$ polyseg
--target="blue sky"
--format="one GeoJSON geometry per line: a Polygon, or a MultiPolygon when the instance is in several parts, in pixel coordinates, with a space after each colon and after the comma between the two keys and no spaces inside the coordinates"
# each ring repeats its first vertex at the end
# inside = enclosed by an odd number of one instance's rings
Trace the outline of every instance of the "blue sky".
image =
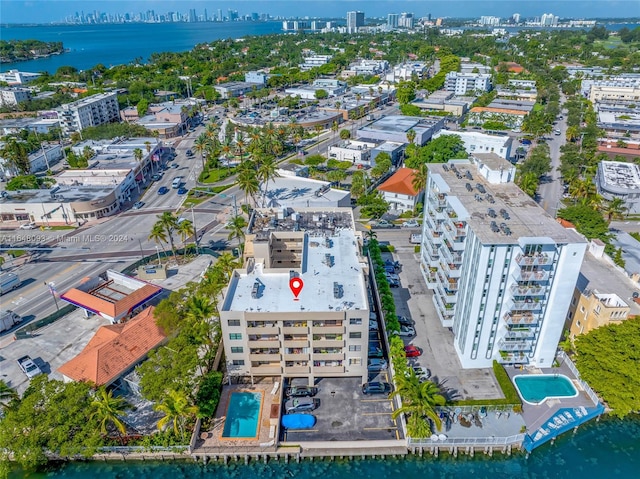
{"type": "Polygon", "coordinates": [[[269,0],[238,0],[222,1],[200,0],[110,0],[99,1],[63,0],[2,0],[0,20],[4,23],[43,23],[60,21],[76,12],[90,12],[95,10],[107,13],[136,13],[150,9],[162,13],[170,11],[185,12],[194,7],[199,15],[206,9],[210,14],[221,8],[224,12],[231,7],[241,14],[254,12],[285,16],[323,16],[344,17],[347,10],[362,10],[367,17],[383,16],[393,12],[412,12],[420,17],[431,12],[432,16],[467,17],[477,17],[487,15],[507,17],[517,12],[524,16],[538,16],[544,13],[553,13],[562,17],[582,18],[603,17],[640,17],[640,0],[565,0],[561,1],[545,0],[532,1],[526,0],[444,0],[429,2],[422,0],[379,1],[355,0],[299,0],[295,1],[269,0]]]}

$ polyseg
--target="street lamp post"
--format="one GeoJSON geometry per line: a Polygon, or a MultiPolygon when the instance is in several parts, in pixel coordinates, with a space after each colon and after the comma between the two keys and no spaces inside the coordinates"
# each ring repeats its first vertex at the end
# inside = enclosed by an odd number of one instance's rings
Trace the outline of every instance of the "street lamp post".
{"type": "Polygon", "coordinates": [[[195,244],[196,248],[196,255],[199,255],[199,241],[196,227],[194,211],[193,204],[190,208],[192,216],[192,223],[194,239],[195,244]]]}
{"type": "Polygon", "coordinates": [[[59,307],[56,296],[55,284],[56,283],[52,282],[47,283],[45,280],[44,285],[48,287],[51,294],[54,300],[55,305],[58,312],[59,312],[59,307]]]}
{"type": "Polygon", "coordinates": [[[234,206],[234,216],[238,216],[238,212],[236,199],[236,195],[234,194],[226,194],[222,193],[217,195],[223,198],[231,197],[233,198],[234,206]]]}

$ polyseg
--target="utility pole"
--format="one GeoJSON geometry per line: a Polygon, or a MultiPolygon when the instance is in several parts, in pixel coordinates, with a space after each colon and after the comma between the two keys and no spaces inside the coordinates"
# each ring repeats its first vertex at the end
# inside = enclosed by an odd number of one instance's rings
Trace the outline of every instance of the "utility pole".
{"type": "Polygon", "coordinates": [[[194,209],[193,204],[190,208],[192,216],[192,223],[194,239],[195,244],[196,248],[196,255],[199,255],[199,241],[196,226],[195,220],[194,209]]]}
{"type": "Polygon", "coordinates": [[[48,287],[51,294],[54,300],[55,305],[58,312],[59,312],[59,307],[56,296],[55,284],[56,283],[52,282],[47,283],[45,280],[44,285],[48,287]]]}

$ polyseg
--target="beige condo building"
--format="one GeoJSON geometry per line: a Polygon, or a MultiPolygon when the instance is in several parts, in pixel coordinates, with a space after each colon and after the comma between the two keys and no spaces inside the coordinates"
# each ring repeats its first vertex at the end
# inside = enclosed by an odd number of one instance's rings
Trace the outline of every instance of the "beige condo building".
{"type": "Polygon", "coordinates": [[[311,385],[317,377],[361,377],[363,384],[367,379],[369,297],[367,288],[368,262],[361,252],[362,238],[355,230],[351,208],[297,208],[254,210],[245,239],[244,267],[234,271],[226,292],[220,315],[227,366],[230,376],[250,377],[251,381],[260,377],[305,377],[311,385]],[[291,278],[300,278],[305,285],[296,299],[290,288],[291,278]]]}

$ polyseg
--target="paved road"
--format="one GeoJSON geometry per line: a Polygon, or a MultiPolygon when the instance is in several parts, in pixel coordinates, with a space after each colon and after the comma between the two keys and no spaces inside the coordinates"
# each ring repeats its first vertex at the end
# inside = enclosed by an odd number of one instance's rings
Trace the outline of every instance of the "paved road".
{"type": "MultiPolygon", "coordinates": [[[[557,124],[553,126],[554,130],[558,129],[561,133],[558,137],[553,133],[549,134],[547,143],[550,149],[551,165],[551,171],[547,176],[546,180],[541,183],[538,189],[537,195],[537,201],[551,216],[555,217],[558,210],[561,206],[560,202],[564,191],[559,170],[560,164],[560,147],[566,143],[566,131],[567,127],[566,120],[566,112],[563,112],[565,118],[557,120],[557,124]]],[[[561,95],[561,104],[564,104],[565,98],[561,95]]]]}

